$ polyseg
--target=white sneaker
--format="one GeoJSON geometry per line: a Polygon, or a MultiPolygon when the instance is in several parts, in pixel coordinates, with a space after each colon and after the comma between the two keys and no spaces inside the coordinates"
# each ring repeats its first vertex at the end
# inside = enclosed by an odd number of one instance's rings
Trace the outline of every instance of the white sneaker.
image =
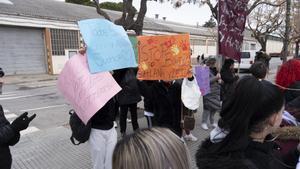
{"type": "Polygon", "coordinates": [[[180,137],[180,140],[184,143],[186,143],[184,137],[180,137]]]}
{"type": "Polygon", "coordinates": [[[190,141],[194,141],[194,142],[198,140],[198,138],[197,138],[191,134],[187,135],[185,135],[184,138],[185,140],[190,141]]]}
{"type": "Polygon", "coordinates": [[[113,122],[114,124],[113,128],[114,127],[115,128],[119,127],[118,126],[116,121],[113,122]]]}
{"type": "Polygon", "coordinates": [[[218,126],[218,124],[217,123],[213,123],[212,127],[213,126],[215,128],[219,127],[218,126]]]}
{"type": "Polygon", "coordinates": [[[206,123],[202,123],[201,125],[202,129],[207,130],[209,129],[206,123]]]}
{"type": "Polygon", "coordinates": [[[132,120],[128,118],[126,119],[127,123],[131,123],[132,121],[132,120]]]}

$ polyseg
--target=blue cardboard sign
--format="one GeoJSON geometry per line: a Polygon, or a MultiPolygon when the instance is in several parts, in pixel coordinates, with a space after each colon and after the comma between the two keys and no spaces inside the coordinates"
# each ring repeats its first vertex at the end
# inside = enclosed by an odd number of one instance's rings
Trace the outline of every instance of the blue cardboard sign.
{"type": "Polygon", "coordinates": [[[108,20],[102,19],[90,19],[86,20],[78,21],[80,31],[87,46],[87,53],[89,69],[91,73],[95,73],[102,72],[124,68],[133,67],[137,67],[134,51],[131,43],[125,30],[120,26],[116,25],[108,20]]]}

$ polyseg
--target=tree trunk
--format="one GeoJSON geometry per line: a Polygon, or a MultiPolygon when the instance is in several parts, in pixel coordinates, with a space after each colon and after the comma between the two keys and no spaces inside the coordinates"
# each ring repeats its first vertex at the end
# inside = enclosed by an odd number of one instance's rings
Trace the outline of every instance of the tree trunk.
{"type": "Polygon", "coordinates": [[[262,51],[266,51],[266,48],[267,44],[265,40],[264,42],[260,43],[262,48],[261,49],[262,51]]]}
{"type": "Polygon", "coordinates": [[[136,33],[137,36],[142,35],[143,26],[144,20],[147,10],[147,0],[141,0],[139,13],[135,22],[134,29],[136,33]]]}
{"type": "Polygon", "coordinates": [[[99,1],[98,0],[94,0],[94,2],[96,6],[97,13],[102,16],[106,19],[110,21],[111,21],[111,19],[107,13],[103,10],[100,8],[99,1]]]}
{"type": "Polygon", "coordinates": [[[295,54],[295,58],[299,58],[299,40],[297,40],[296,43],[295,54]]]}
{"type": "MultiPolygon", "coordinates": [[[[256,38],[260,44],[261,45],[261,49],[262,51],[266,51],[267,43],[267,36],[262,37],[256,38]]],[[[262,34],[261,36],[263,36],[262,34]]]]}
{"type": "Polygon", "coordinates": [[[284,37],[283,52],[283,62],[284,64],[287,60],[287,57],[289,52],[288,49],[290,38],[291,23],[290,19],[291,13],[291,0],[286,0],[286,18],[285,33],[284,37]]]}

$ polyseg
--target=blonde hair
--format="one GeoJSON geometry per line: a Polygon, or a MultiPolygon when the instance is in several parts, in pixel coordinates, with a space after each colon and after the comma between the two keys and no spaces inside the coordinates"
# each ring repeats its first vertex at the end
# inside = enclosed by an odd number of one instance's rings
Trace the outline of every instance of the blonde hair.
{"type": "Polygon", "coordinates": [[[153,128],[140,130],[118,142],[115,148],[113,155],[113,169],[191,169],[191,160],[189,152],[185,143],[176,135],[168,129],[164,128],[153,128]]]}

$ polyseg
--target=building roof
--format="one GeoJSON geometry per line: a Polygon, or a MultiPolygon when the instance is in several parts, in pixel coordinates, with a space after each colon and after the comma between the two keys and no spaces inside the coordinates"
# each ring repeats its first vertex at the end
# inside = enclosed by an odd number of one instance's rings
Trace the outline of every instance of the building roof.
{"type": "MultiPolygon", "coordinates": [[[[9,0],[13,4],[3,3],[2,4],[0,0],[0,14],[19,16],[26,17],[51,20],[56,20],[70,22],[76,22],[80,20],[94,18],[104,18],[98,14],[97,15],[96,9],[93,7],[86,6],[68,3],[52,0],[9,0]]],[[[160,20],[157,19],[145,18],[144,25],[144,29],[156,31],[161,31],[179,33],[189,33],[193,35],[206,36],[213,36],[206,28],[198,28],[195,26],[188,25],[160,20]]],[[[117,19],[121,16],[121,12],[108,10],[105,10],[113,20],[117,19]]]]}
{"type": "MultiPolygon", "coordinates": [[[[0,14],[40,19],[60,21],[72,23],[76,24],[77,21],[85,19],[98,18],[104,18],[99,15],[94,7],[85,6],[53,0],[4,0],[12,3],[13,4],[5,3],[0,3],[0,14]]],[[[200,27],[173,22],[156,19],[146,18],[144,20],[144,30],[158,31],[174,33],[188,33],[192,35],[211,37],[216,35],[216,31],[215,29],[200,27]]],[[[113,20],[118,19],[122,13],[117,11],[105,10],[113,20]]],[[[252,39],[250,33],[245,33],[246,37],[252,39]]]]}

